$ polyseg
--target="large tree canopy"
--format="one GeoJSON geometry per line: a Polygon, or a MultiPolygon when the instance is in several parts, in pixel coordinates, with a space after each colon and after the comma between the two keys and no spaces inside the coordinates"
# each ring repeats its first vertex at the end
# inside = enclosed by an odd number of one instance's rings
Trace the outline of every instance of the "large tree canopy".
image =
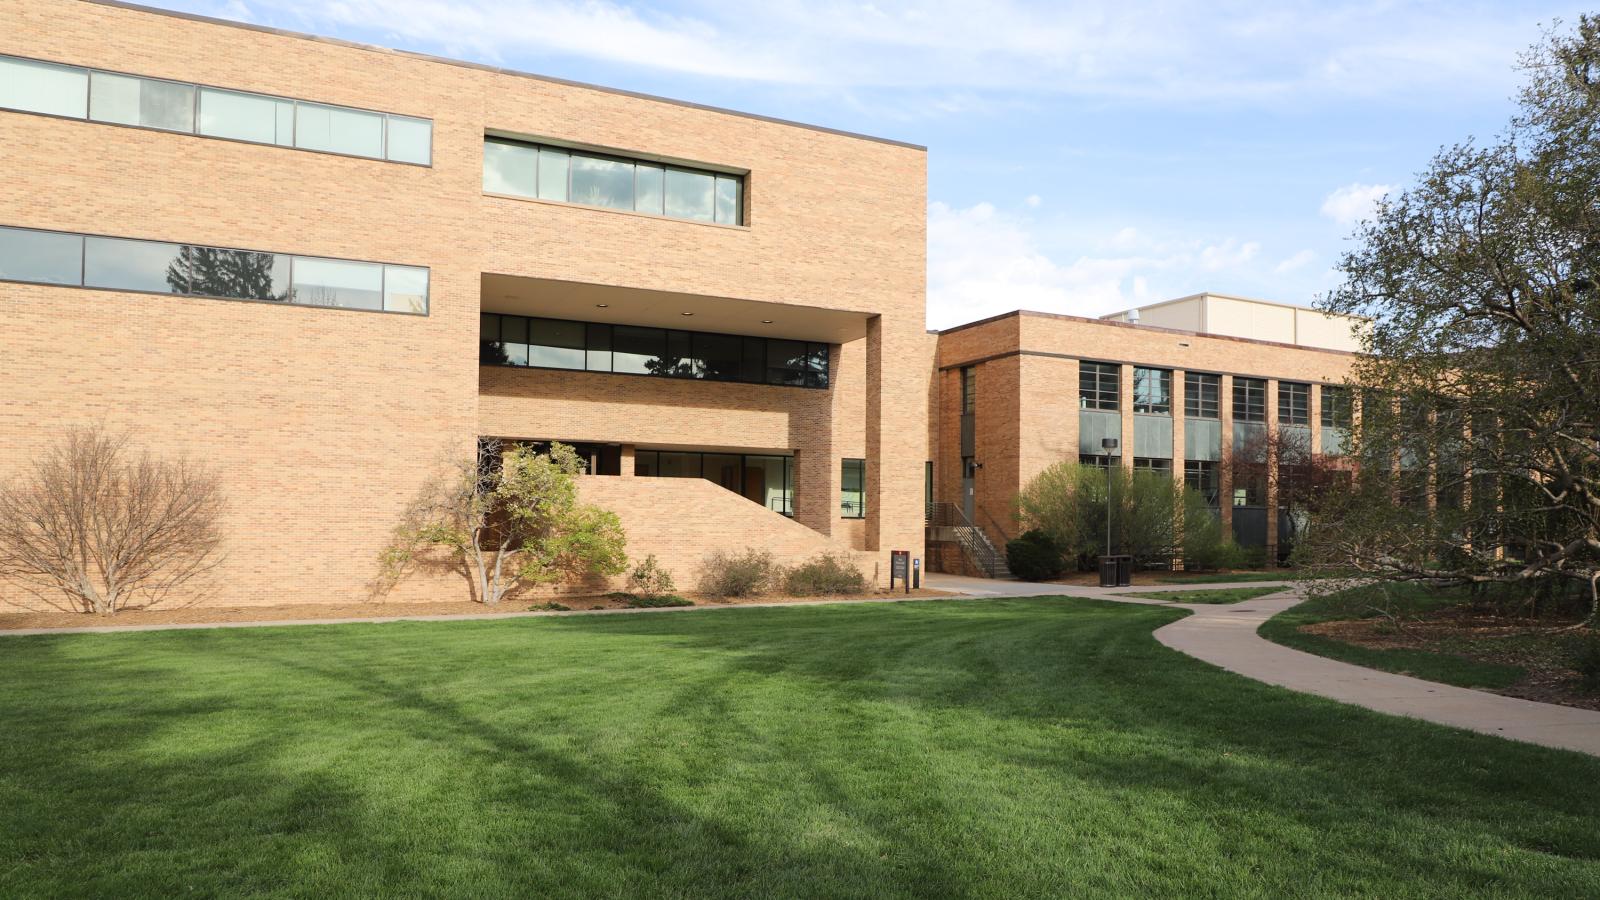
{"type": "Polygon", "coordinates": [[[1412,188],[1381,202],[1340,264],[1347,281],[1322,303],[1328,312],[1367,315],[1373,320],[1352,379],[1364,388],[1355,450],[1361,462],[1361,491],[1328,509],[1312,555],[1381,576],[1481,582],[1582,582],[1600,606],[1600,300],[1600,19],[1583,17],[1572,31],[1553,31],[1522,59],[1526,78],[1517,113],[1504,133],[1488,143],[1470,142],[1443,149],[1412,188]]]}

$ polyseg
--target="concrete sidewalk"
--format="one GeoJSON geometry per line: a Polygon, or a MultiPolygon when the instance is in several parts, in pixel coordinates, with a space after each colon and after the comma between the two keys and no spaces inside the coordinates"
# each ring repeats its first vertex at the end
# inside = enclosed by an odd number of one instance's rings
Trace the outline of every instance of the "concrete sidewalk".
{"type": "Polygon", "coordinates": [[[1290,583],[1279,593],[1239,603],[1218,605],[1170,603],[1118,595],[1134,592],[1199,590],[1229,587],[1264,586],[1271,583],[1184,585],[1124,588],[1103,588],[996,581],[938,575],[928,577],[929,586],[990,597],[1065,595],[1134,603],[1180,606],[1193,614],[1154,631],[1155,638],[1166,646],[1245,677],[1390,714],[1401,715],[1496,736],[1600,756],[1600,711],[1541,703],[1374,670],[1288,648],[1261,637],[1256,631],[1267,619],[1301,602],[1303,597],[1290,583]]]}

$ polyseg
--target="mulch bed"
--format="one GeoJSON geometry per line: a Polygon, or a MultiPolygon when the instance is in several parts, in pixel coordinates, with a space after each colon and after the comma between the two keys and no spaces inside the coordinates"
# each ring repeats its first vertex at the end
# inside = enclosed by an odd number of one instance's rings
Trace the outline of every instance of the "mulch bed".
{"type": "Polygon", "coordinates": [[[1325,622],[1301,626],[1298,630],[1373,649],[1406,649],[1454,655],[1484,662],[1524,667],[1527,673],[1519,682],[1495,693],[1554,704],[1600,710],[1600,695],[1583,692],[1578,682],[1578,673],[1570,667],[1568,646],[1575,622],[1504,616],[1469,606],[1442,608],[1420,618],[1406,619],[1402,628],[1382,618],[1325,622]]]}
{"type": "MultiPolygon", "coordinates": [[[[197,605],[149,608],[127,608],[111,616],[55,611],[12,612],[0,613],[0,630],[177,624],[204,624],[238,622],[260,622],[400,616],[431,616],[523,613],[546,598],[506,600],[494,608],[468,601],[315,603],[234,607],[197,605]]],[[[716,599],[687,595],[697,606],[714,607],[772,603],[873,599],[926,598],[957,595],[920,588],[908,594],[883,590],[845,597],[764,597],[716,599]]],[[[554,599],[576,611],[629,608],[625,602],[605,596],[563,596],[554,599]]]]}

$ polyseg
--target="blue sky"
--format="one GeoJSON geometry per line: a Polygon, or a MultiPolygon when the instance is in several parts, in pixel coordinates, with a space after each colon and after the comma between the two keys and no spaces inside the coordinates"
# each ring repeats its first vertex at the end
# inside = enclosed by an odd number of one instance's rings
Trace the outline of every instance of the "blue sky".
{"type": "Polygon", "coordinates": [[[1383,191],[1404,187],[1440,145],[1500,130],[1512,109],[1517,55],[1554,19],[1574,21],[1583,7],[1561,2],[1138,2],[839,2],[835,0],[695,0],[656,4],[595,0],[160,0],[154,5],[477,61],[904,140],[929,146],[929,324],[944,327],[1021,307],[1087,316],[1206,290],[1308,304],[1338,281],[1334,266],[1354,223],[1383,191]]]}

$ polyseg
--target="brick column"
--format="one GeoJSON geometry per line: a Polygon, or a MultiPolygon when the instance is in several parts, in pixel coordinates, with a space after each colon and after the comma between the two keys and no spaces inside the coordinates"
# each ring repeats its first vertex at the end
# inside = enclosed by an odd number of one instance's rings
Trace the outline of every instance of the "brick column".
{"type": "Polygon", "coordinates": [[[620,448],[619,475],[625,477],[632,477],[636,475],[635,460],[635,445],[629,444],[623,444],[620,448]]]}
{"type": "Polygon", "coordinates": [[[1172,390],[1171,403],[1173,444],[1172,449],[1173,477],[1180,487],[1185,483],[1184,471],[1186,455],[1185,448],[1185,424],[1184,409],[1186,394],[1185,371],[1174,369],[1172,375],[1172,390]]]}
{"type": "Polygon", "coordinates": [[[1121,453],[1121,464],[1123,468],[1131,470],[1133,466],[1134,436],[1133,407],[1133,365],[1123,363],[1120,367],[1119,390],[1120,425],[1121,429],[1119,442],[1121,453]]]}
{"type": "MultiPolygon", "coordinates": [[[[923,546],[923,468],[927,450],[920,437],[927,433],[927,379],[934,345],[924,328],[921,305],[907,313],[888,313],[868,319],[866,365],[867,386],[865,427],[869,505],[866,526],[866,550],[877,552],[879,579],[887,581],[889,550],[904,549],[919,557],[923,546]]],[[[837,483],[832,505],[837,506],[837,483]]],[[[834,463],[833,478],[839,477],[834,463]]]]}
{"type": "Polygon", "coordinates": [[[1309,441],[1308,454],[1312,457],[1320,456],[1322,451],[1321,418],[1323,385],[1317,384],[1312,387],[1309,405],[1309,441]]]}
{"type": "Polygon", "coordinates": [[[1231,535],[1232,511],[1232,473],[1227,463],[1234,460],[1232,398],[1234,386],[1232,376],[1224,373],[1220,378],[1219,390],[1220,440],[1220,454],[1222,463],[1219,467],[1219,499],[1221,520],[1225,534],[1231,535]]]}
{"type": "Polygon", "coordinates": [[[1266,382],[1266,425],[1268,440],[1266,467],[1266,543],[1268,554],[1267,566],[1277,565],[1278,523],[1278,492],[1277,477],[1279,464],[1277,446],[1280,425],[1278,411],[1279,379],[1268,378],[1266,382]]]}

